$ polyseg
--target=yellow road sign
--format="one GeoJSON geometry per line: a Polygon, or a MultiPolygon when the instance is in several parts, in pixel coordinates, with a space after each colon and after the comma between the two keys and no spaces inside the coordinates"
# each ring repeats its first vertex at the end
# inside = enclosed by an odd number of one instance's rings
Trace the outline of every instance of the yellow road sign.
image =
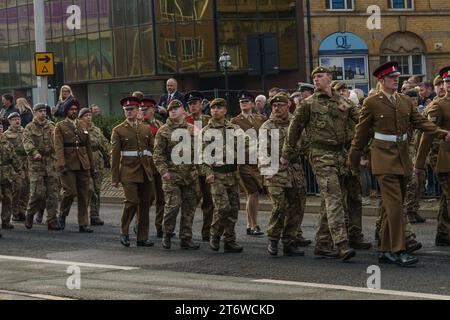
{"type": "Polygon", "coordinates": [[[50,76],[54,75],[54,56],[53,52],[43,52],[39,53],[35,53],[35,68],[36,76],[50,76]]]}

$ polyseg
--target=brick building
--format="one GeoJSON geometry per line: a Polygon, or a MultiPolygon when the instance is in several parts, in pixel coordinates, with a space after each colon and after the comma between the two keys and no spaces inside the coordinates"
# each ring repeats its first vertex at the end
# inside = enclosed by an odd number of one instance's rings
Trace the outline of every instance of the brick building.
{"type": "Polygon", "coordinates": [[[376,80],[372,75],[374,68],[381,63],[390,60],[394,60],[400,63],[402,73],[406,78],[411,75],[420,75],[425,79],[432,80],[440,67],[450,64],[450,27],[447,22],[450,18],[450,2],[437,0],[317,0],[311,1],[305,0],[305,12],[310,14],[310,21],[305,14],[305,26],[311,25],[311,46],[307,50],[307,56],[312,56],[312,66],[327,65],[333,69],[335,78],[344,80],[353,87],[359,87],[366,91],[370,88],[375,86],[376,80]],[[372,29],[367,26],[376,26],[377,19],[370,18],[378,7],[380,11],[380,29],[372,29]]]}

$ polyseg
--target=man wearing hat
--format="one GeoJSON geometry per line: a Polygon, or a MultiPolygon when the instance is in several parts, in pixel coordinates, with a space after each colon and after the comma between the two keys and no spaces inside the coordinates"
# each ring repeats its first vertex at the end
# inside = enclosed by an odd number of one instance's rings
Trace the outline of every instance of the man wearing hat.
{"type": "MultiPolygon", "coordinates": [[[[210,248],[214,251],[219,251],[221,237],[224,236],[224,253],[239,253],[243,251],[242,246],[238,245],[236,241],[235,225],[238,219],[240,203],[239,198],[239,180],[237,171],[236,150],[227,150],[226,133],[228,129],[234,131],[240,128],[226,119],[227,107],[227,102],[221,98],[216,98],[211,103],[211,114],[212,118],[207,126],[203,130],[206,136],[211,129],[214,132],[220,132],[222,136],[223,159],[213,163],[203,162],[202,169],[206,177],[206,182],[211,184],[211,188],[214,205],[214,213],[211,231],[210,248]],[[234,156],[234,162],[229,164],[226,160],[226,156],[227,152],[233,152],[234,156]]],[[[211,152],[215,152],[210,149],[210,143],[204,142],[203,146],[204,158],[211,155],[205,154],[208,149],[211,152]]]]}
{"type": "Polygon", "coordinates": [[[77,201],[79,233],[91,233],[94,231],[88,227],[89,223],[89,216],[88,209],[90,192],[89,191],[90,178],[96,176],[95,166],[93,160],[90,138],[87,130],[78,119],[79,107],[78,101],[75,98],[69,107],[68,105],[64,112],[66,119],[56,124],[54,133],[55,153],[57,161],[57,166],[60,176],[63,192],[63,197],[60,206],[59,222],[62,230],[65,230],[66,219],[69,214],[75,196],[77,201]]]}
{"type": "MultiPolygon", "coordinates": [[[[303,256],[304,252],[298,249],[297,238],[297,232],[303,216],[304,209],[301,197],[305,195],[303,166],[299,151],[298,157],[287,166],[281,166],[277,172],[268,172],[264,176],[264,185],[268,188],[268,192],[272,203],[272,213],[267,230],[269,241],[267,249],[269,254],[275,256],[278,254],[278,245],[281,238],[283,245],[283,253],[287,256],[303,256]]],[[[282,148],[290,122],[293,116],[289,112],[289,97],[285,94],[279,93],[271,99],[272,110],[271,117],[263,124],[261,128],[270,132],[277,129],[280,133],[280,138],[278,142],[279,149],[282,148]]],[[[264,175],[264,170],[270,168],[271,163],[263,158],[259,158],[259,167],[264,175]]],[[[268,155],[270,155],[271,146],[274,142],[268,134],[268,155]]]]}
{"type": "Polygon", "coordinates": [[[28,157],[28,166],[30,182],[30,196],[25,223],[26,229],[31,229],[33,225],[34,215],[44,207],[47,211],[47,221],[48,229],[56,231],[60,230],[57,215],[60,186],[59,178],[57,172],[55,158],[55,151],[53,135],[54,131],[54,127],[47,118],[47,105],[40,103],[35,105],[33,109],[34,113],[33,121],[24,129],[23,136],[23,145],[28,157]]]}
{"type": "Polygon", "coordinates": [[[21,118],[19,113],[13,113],[8,116],[8,120],[10,125],[7,131],[2,135],[6,140],[10,142],[13,147],[15,154],[18,158],[18,163],[19,169],[17,172],[17,176],[11,175],[13,179],[13,191],[12,196],[13,196],[11,212],[12,211],[12,221],[25,221],[25,215],[29,198],[29,180],[27,160],[27,156],[23,146],[23,132],[24,130],[21,126],[21,118]]]}
{"type": "MultiPolygon", "coordinates": [[[[264,235],[257,223],[257,216],[259,208],[259,195],[263,190],[261,175],[259,173],[257,163],[249,163],[252,161],[257,159],[257,148],[258,142],[254,143],[251,139],[245,140],[245,164],[239,164],[239,172],[240,180],[246,192],[247,198],[246,210],[247,216],[247,235],[256,236],[264,235]]],[[[256,138],[260,128],[264,122],[253,115],[254,103],[254,96],[247,91],[241,91],[238,96],[240,105],[241,113],[236,117],[231,119],[231,123],[238,125],[245,133],[248,130],[253,131],[256,138]]]]}
{"type": "Polygon", "coordinates": [[[302,94],[302,99],[306,99],[307,98],[313,94],[315,89],[314,85],[306,83],[301,83],[299,87],[299,90],[302,94]]]}
{"type": "Polygon", "coordinates": [[[397,62],[388,62],[378,67],[373,74],[378,78],[381,85],[381,91],[376,95],[365,100],[348,159],[353,171],[355,172],[359,166],[361,155],[373,132],[374,136],[371,146],[371,156],[372,172],[376,176],[381,192],[383,212],[384,216],[380,232],[380,249],[379,263],[396,264],[400,266],[409,266],[418,262],[418,259],[406,252],[405,225],[403,210],[407,177],[412,174],[412,165],[408,150],[408,133],[413,129],[417,129],[442,139],[447,138],[450,142],[450,132],[441,129],[421,115],[413,106],[409,98],[397,93],[400,73],[397,62]]]}
{"type": "Polygon", "coordinates": [[[121,231],[120,242],[126,247],[130,247],[129,228],[132,220],[136,214],[137,216],[138,225],[137,230],[137,246],[142,247],[151,247],[155,244],[149,240],[149,212],[153,200],[153,195],[151,191],[152,185],[153,173],[151,169],[151,158],[153,154],[154,137],[149,127],[137,121],[138,114],[141,103],[139,99],[135,97],[125,97],[120,102],[125,114],[126,120],[117,126],[112,130],[111,143],[111,181],[113,187],[118,188],[120,183],[122,184],[125,197],[124,207],[121,220],[121,231]]]}
{"type": "Polygon", "coordinates": [[[170,249],[172,234],[175,229],[178,214],[181,208],[180,228],[180,232],[179,236],[181,240],[180,245],[181,249],[197,250],[200,246],[192,241],[192,228],[197,202],[197,195],[195,186],[198,180],[196,168],[194,162],[194,126],[185,122],[185,111],[182,102],[175,99],[170,102],[168,106],[169,117],[165,125],[160,128],[155,139],[154,162],[156,167],[161,176],[165,198],[165,203],[163,225],[163,236],[162,245],[164,249],[170,249]],[[186,146],[192,158],[188,159],[189,163],[185,163],[184,161],[186,146]],[[174,136],[179,137],[178,133],[184,133],[182,141],[178,140],[174,141],[174,136]],[[180,154],[180,150],[176,151],[181,146],[183,155],[180,154]],[[177,160],[173,157],[178,156],[177,160]]]}
{"type": "MultiPolygon", "coordinates": [[[[450,143],[447,141],[441,141],[437,154],[435,163],[433,163],[433,168],[438,177],[443,193],[444,198],[441,201],[438,219],[437,233],[435,241],[436,245],[441,246],[450,246],[450,213],[448,209],[450,208],[450,143]]],[[[446,93],[444,97],[433,101],[429,108],[427,113],[428,119],[437,125],[442,129],[450,131],[450,67],[444,67],[439,72],[441,77],[444,82],[444,86],[446,93]]],[[[424,175],[425,169],[426,158],[433,144],[433,136],[426,133],[422,136],[415,166],[417,175],[424,175]]]]}
{"type": "MultiPolygon", "coordinates": [[[[198,184],[200,189],[198,193],[198,202],[202,201],[203,222],[202,231],[202,240],[208,242],[210,239],[210,229],[212,221],[214,208],[211,192],[211,186],[206,183],[206,178],[202,172],[200,167],[198,165],[198,184]]],[[[192,91],[186,94],[185,99],[189,108],[190,114],[186,118],[186,122],[193,125],[198,124],[197,130],[199,132],[208,124],[211,117],[202,113],[202,102],[204,98],[203,93],[196,91],[192,91]]]]}
{"type": "MultiPolygon", "coordinates": [[[[1,171],[0,178],[0,193],[2,197],[1,217],[2,223],[1,228],[7,230],[15,228],[11,223],[11,218],[13,211],[13,206],[17,205],[13,201],[14,199],[13,188],[20,175],[22,164],[14,149],[12,142],[6,135],[9,129],[0,136],[0,162],[1,166],[0,171],[1,171]]],[[[11,121],[18,113],[10,113],[8,116],[9,123],[10,125],[11,121]]],[[[20,117],[19,115],[18,125],[20,128],[20,117]]]]}
{"type": "Polygon", "coordinates": [[[96,175],[90,179],[90,222],[91,226],[100,226],[104,224],[104,222],[100,217],[100,195],[104,174],[105,162],[109,163],[110,152],[111,148],[110,143],[103,134],[102,130],[94,125],[92,118],[92,112],[90,108],[82,108],[79,113],[78,116],[84,129],[86,129],[89,135],[93,159],[96,175]]]}
{"type": "Polygon", "coordinates": [[[333,87],[334,90],[341,96],[347,99],[349,99],[350,95],[350,92],[347,86],[344,82],[338,81],[337,81],[333,87]]]}
{"type": "Polygon", "coordinates": [[[282,154],[281,164],[287,165],[298,157],[297,144],[303,130],[306,129],[310,138],[310,158],[317,180],[321,194],[326,206],[319,218],[319,226],[316,236],[316,242],[315,255],[327,257],[339,258],[346,261],[355,256],[355,252],[349,245],[347,230],[345,220],[345,213],[343,199],[344,192],[342,188],[343,179],[347,174],[345,145],[347,137],[347,125],[350,109],[349,103],[342,97],[336,94],[331,88],[332,72],[324,67],[317,67],[312,73],[316,90],[313,96],[301,102],[296,111],[289,127],[282,154]],[[337,251],[333,249],[337,246],[337,251]]]}
{"type": "MultiPolygon", "coordinates": [[[[164,193],[162,189],[162,182],[161,177],[154,164],[153,156],[150,160],[153,177],[153,190],[156,204],[156,208],[155,225],[157,232],[157,238],[163,238],[163,229],[164,207],[165,203],[164,198],[164,193]]],[[[164,125],[162,122],[155,118],[155,113],[157,109],[157,105],[155,100],[151,98],[145,97],[141,101],[140,110],[143,115],[143,124],[148,126],[151,130],[154,137],[155,137],[160,128],[164,125]]],[[[138,224],[138,221],[135,222],[138,224]]]]}

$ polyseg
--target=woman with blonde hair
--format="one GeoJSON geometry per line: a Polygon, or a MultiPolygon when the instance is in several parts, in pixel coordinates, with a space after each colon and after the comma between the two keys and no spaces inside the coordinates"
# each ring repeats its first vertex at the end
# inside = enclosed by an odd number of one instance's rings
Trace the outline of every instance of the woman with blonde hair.
{"type": "Polygon", "coordinates": [[[21,127],[25,128],[33,119],[33,112],[31,107],[27,100],[24,98],[18,98],[16,101],[16,107],[18,110],[20,115],[21,121],[21,127]]]}
{"type": "Polygon", "coordinates": [[[65,117],[64,112],[66,105],[70,104],[73,100],[74,98],[72,90],[68,85],[63,85],[61,88],[60,93],[59,100],[56,106],[56,111],[55,116],[58,117],[65,117]]]}

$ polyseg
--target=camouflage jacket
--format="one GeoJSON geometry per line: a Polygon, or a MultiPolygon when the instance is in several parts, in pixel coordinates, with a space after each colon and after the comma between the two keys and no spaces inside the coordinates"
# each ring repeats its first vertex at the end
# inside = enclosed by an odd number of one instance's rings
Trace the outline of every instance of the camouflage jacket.
{"type": "Polygon", "coordinates": [[[104,171],[105,164],[105,160],[108,164],[110,159],[109,159],[111,148],[110,142],[106,138],[98,127],[93,125],[87,128],[88,134],[89,134],[92,152],[94,165],[95,167],[95,171],[100,172],[104,171]]]}
{"type": "MultiPolygon", "coordinates": [[[[272,179],[268,179],[264,175],[264,185],[274,187],[283,187],[290,188],[298,186],[299,180],[304,179],[301,156],[302,140],[298,140],[296,147],[296,154],[300,155],[286,166],[284,166],[280,163],[281,149],[285,141],[289,125],[293,117],[291,113],[287,119],[279,119],[272,114],[268,120],[262,125],[261,130],[267,130],[267,155],[269,155],[269,159],[265,159],[260,156],[258,164],[262,174],[264,173],[264,169],[274,165],[272,163],[267,161],[270,159],[272,144],[272,133],[276,132],[272,130],[278,130],[279,139],[278,146],[273,146],[278,149],[278,159],[271,159],[271,161],[278,161],[278,171],[274,173],[272,179]]],[[[261,145],[264,145],[265,136],[263,131],[261,131],[260,139],[261,145]]]]}
{"type": "Polygon", "coordinates": [[[3,134],[7,140],[11,143],[16,154],[20,161],[21,166],[21,170],[26,170],[27,168],[27,155],[24,148],[23,143],[23,136],[24,128],[20,127],[16,129],[11,126],[10,126],[7,131],[3,134]]]}
{"type": "MultiPolygon", "coordinates": [[[[202,174],[206,176],[213,174],[215,170],[226,169],[227,172],[230,167],[233,171],[237,171],[237,146],[235,142],[234,146],[234,150],[228,150],[229,152],[233,152],[233,156],[234,164],[227,164],[226,159],[227,148],[226,147],[226,131],[231,130],[235,133],[240,127],[236,125],[225,119],[223,123],[219,122],[212,118],[202,132],[203,134],[203,163],[201,167],[202,174]],[[222,136],[222,142],[223,158],[218,161],[213,161],[213,163],[205,163],[205,156],[215,156],[215,150],[210,149],[213,142],[210,141],[209,135],[215,136],[216,134],[222,136]]],[[[234,138],[236,143],[236,137],[237,136],[233,135],[233,140],[234,138]]],[[[241,154],[245,152],[245,150],[240,150],[241,154]]]]}
{"type": "Polygon", "coordinates": [[[2,184],[7,183],[13,183],[16,179],[22,167],[21,163],[21,159],[17,155],[15,151],[13,145],[6,137],[3,133],[0,138],[0,178],[2,184]]]}
{"type": "Polygon", "coordinates": [[[331,96],[321,91],[316,91],[313,95],[303,100],[298,106],[295,111],[294,116],[289,127],[282,154],[283,158],[291,160],[297,156],[296,145],[304,129],[306,129],[312,148],[327,150],[342,150],[345,145],[349,140],[350,133],[349,132],[349,120],[356,116],[349,102],[344,98],[335,94],[331,96]]]}
{"type": "Polygon", "coordinates": [[[162,176],[170,172],[171,178],[170,182],[185,185],[192,185],[197,178],[197,171],[194,162],[194,127],[184,121],[180,124],[176,124],[170,119],[168,119],[165,125],[160,128],[156,134],[153,160],[156,167],[161,176],[162,176]],[[180,159],[183,159],[183,153],[182,148],[190,148],[190,159],[186,159],[192,164],[176,164],[172,158],[174,149],[176,147],[177,149],[174,154],[180,155],[180,159]],[[172,134],[179,129],[185,130],[188,132],[190,141],[179,140],[175,141],[172,140],[172,134]]]}
{"type": "Polygon", "coordinates": [[[48,175],[53,176],[58,176],[56,169],[56,160],[53,136],[54,126],[47,120],[41,123],[37,119],[33,119],[33,121],[27,125],[23,133],[23,145],[28,157],[28,165],[30,173],[46,176],[48,175]],[[33,158],[38,154],[42,156],[42,160],[36,162],[33,158]]]}

